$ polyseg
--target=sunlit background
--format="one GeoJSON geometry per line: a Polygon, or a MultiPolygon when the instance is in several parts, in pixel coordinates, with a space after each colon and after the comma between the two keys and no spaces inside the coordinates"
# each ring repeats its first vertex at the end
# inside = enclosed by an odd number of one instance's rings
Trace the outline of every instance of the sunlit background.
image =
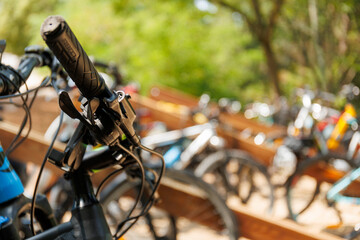
{"type": "Polygon", "coordinates": [[[147,92],[150,86],[157,84],[167,85],[197,96],[205,92],[210,94],[214,100],[225,96],[239,100],[244,104],[255,101],[271,101],[278,95],[291,96],[295,87],[303,87],[307,85],[313,88],[334,92],[342,85],[351,82],[358,83],[359,53],[359,5],[356,0],[340,1],[334,0],[324,1],[310,0],[306,1],[284,0],[273,1],[197,0],[155,0],[151,1],[139,0],[134,1],[124,0],[1,0],[0,5],[0,38],[7,40],[7,51],[21,55],[25,47],[32,43],[44,45],[39,33],[40,25],[48,15],[62,15],[67,21],[88,53],[96,58],[117,63],[127,82],[139,82],[143,93],[147,92]]]}

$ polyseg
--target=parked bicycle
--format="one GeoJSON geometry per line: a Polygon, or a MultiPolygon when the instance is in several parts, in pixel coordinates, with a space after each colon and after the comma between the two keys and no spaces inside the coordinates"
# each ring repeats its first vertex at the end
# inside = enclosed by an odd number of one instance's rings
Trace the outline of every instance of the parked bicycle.
{"type": "MultiPolygon", "coordinates": [[[[63,18],[57,16],[53,16],[44,21],[42,28],[42,36],[76,84],[84,97],[82,102],[83,112],[81,113],[74,107],[68,94],[64,91],[60,92],[59,101],[61,109],[71,117],[79,119],[81,123],[69,141],[64,152],[49,151],[43,162],[49,157],[52,163],[66,172],[66,177],[72,184],[75,199],[71,221],[56,226],[51,212],[46,212],[41,209],[39,203],[40,197],[35,196],[31,201],[23,196],[21,189],[12,195],[7,192],[0,194],[7,197],[1,202],[2,230],[12,230],[5,235],[11,239],[19,239],[18,230],[25,226],[17,219],[30,208],[30,233],[37,236],[28,239],[52,239],[64,237],[70,237],[70,239],[113,239],[100,204],[95,196],[89,176],[93,169],[99,169],[119,164],[124,169],[132,168],[139,172],[141,181],[145,186],[145,169],[142,163],[134,153],[137,147],[158,154],[142,146],[132,126],[135,115],[128,101],[129,96],[120,91],[116,92],[109,91],[103,80],[97,72],[63,18]],[[98,155],[84,158],[85,145],[99,143],[108,146],[108,150],[98,155]],[[44,232],[36,234],[38,230],[34,228],[34,216],[44,232]]],[[[37,47],[37,51],[28,49],[26,56],[17,70],[7,66],[1,65],[2,94],[11,94],[17,91],[35,66],[49,66],[53,72],[52,76],[56,76],[60,65],[50,52],[37,47]]],[[[151,206],[164,169],[162,168],[158,173],[151,171],[154,175],[152,179],[153,187],[147,202],[142,205],[142,211],[135,216],[131,212],[123,221],[115,236],[119,238],[136,222],[138,218],[147,213],[151,206]]],[[[139,203],[144,191],[143,185],[135,202],[134,208],[139,203]]],[[[52,79],[48,76],[41,86],[45,86],[52,79]]],[[[12,172],[7,161],[3,160],[7,169],[12,172]]],[[[1,175],[9,180],[16,177],[6,175],[1,175]]],[[[15,94],[16,97],[28,94],[28,92],[15,94]]],[[[17,179],[16,184],[21,185],[17,179]]],[[[24,237],[30,237],[26,233],[24,237]]]]}
{"type": "MultiPolygon", "coordinates": [[[[294,172],[289,178],[287,184],[287,194],[286,194],[288,210],[291,218],[301,222],[301,215],[310,212],[312,204],[316,198],[325,189],[333,188],[330,186],[340,180],[349,171],[358,165],[359,161],[356,152],[357,141],[359,134],[355,131],[358,125],[356,118],[356,113],[354,108],[351,104],[347,104],[335,123],[331,124],[327,123],[327,127],[331,130],[326,134],[317,134],[318,149],[313,155],[306,158],[300,163],[294,172]]],[[[339,211],[336,208],[335,210],[341,223],[341,216],[339,211]]],[[[335,207],[334,201],[328,201],[329,206],[335,207]]]]}
{"type": "MultiPolygon", "coordinates": [[[[231,101],[221,107],[210,107],[209,103],[210,97],[204,94],[200,99],[198,109],[193,111],[193,118],[208,122],[177,130],[169,131],[144,137],[142,140],[144,145],[157,149],[164,154],[165,163],[167,168],[178,169],[186,169],[192,171],[199,177],[216,187],[220,194],[226,198],[236,197],[241,203],[250,205],[252,202],[263,201],[261,209],[265,212],[271,213],[274,202],[274,194],[272,185],[266,167],[256,161],[247,152],[237,149],[230,149],[225,147],[225,140],[217,135],[217,128],[226,127],[219,120],[219,116],[220,112],[229,111],[231,101]]],[[[258,205],[256,211],[261,211],[258,205]]],[[[223,98],[222,102],[225,102],[223,98]]]]}
{"type": "MultiPolygon", "coordinates": [[[[140,217],[144,216],[152,238],[157,239],[174,239],[176,232],[172,217],[167,215],[166,218],[170,219],[169,232],[158,232],[156,226],[156,216],[149,212],[154,203],[159,199],[156,193],[158,189],[160,180],[164,172],[163,164],[154,169],[144,165],[142,160],[137,153],[139,149],[148,151],[162,159],[161,155],[143,146],[140,142],[133,127],[135,114],[128,100],[129,96],[121,91],[111,92],[97,72],[63,18],[57,16],[53,16],[44,21],[42,28],[42,35],[44,39],[76,84],[83,96],[81,114],[74,106],[68,94],[64,91],[60,92],[59,101],[61,109],[68,115],[79,120],[80,124],[68,142],[64,152],[48,151],[41,169],[45,166],[45,160],[49,157],[51,163],[65,171],[65,178],[70,181],[75,198],[71,221],[54,226],[55,222],[50,226],[42,226],[44,220],[38,209],[40,197],[34,197],[30,213],[30,231],[25,237],[36,234],[32,239],[112,239],[112,237],[119,239],[134,225],[140,217]],[[99,189],[112,176],[122,172],[119,177],[127,176],[125,180],[136,179],[134,186],[134,181],[122,181],[123,189],[131,189],[136,191],[132,205],[127,209],[126,214],[115,222],[110,222],[119,216],[111,212],[103,212],[101,205],[95,195],[89,175],[102,169],[114,165],[119,167],[100,184],[99,189]],[[85,155],[87,144],[94,145],[100,144],[104,146],[101,150],[85,155]],[[41,225],[43,232],[39,234],[34,225],[34,206],[36,223],[41,225]]],[[[220,233],[227,235],[229,239],[237,239],[239,235],[235,218],[233,214],[215,191],[208,185],[194,176],[181,172],[177,172],[168,177],[173,182],[184,185],[191,183],[192,188],[198,189],[198,196],[204,204],[200,212],[192,210],[192,216],[185,217],[203,223],[203,216],[213,216],[208,224],[214,221],[212,225],[220,233]]],[[[17,230],[25,225],[19,221],[12,222],[12,218],[16,220],[20,213],[20,209],[16,208],[13,215],[3,214],[0,222],[14,230],[10,236],[18,240],[17,230]]],[[[120,196],[105,188],[104,193],[108,192],[110,197],[103,197],[110,202],[116,201],[120,203],[124,202],[120,196]]],[[[60,66],[49,51],[51,67],[60,66]]],[[[30,73],[33,67],[40,64],[32,62],[33,66],[27,64],[23,66],[30,73]]],[[[5,68],[15,76],[24,69],[20,68],[16,71],[10,68],[5,68]]],[[[1,209],[10,209],[9,205],[0,205],[1,209]]],[[[51,77],[55,76],[59,72],[53,71],[51,77]]],[[[40,58],[32,52],[36,61],[40,58]]],[[[109,206],[103,202],[105,209],[109,206]]],[[[46,81],[54,80],[49,77],[46,81]]],[[[21,211],[25,210],[21,204],[21,211]]],[[[15,195],[14,199],[20,198],[15,195]]],[[[47,213],[53,218],[52,214],[47,213]]]]}

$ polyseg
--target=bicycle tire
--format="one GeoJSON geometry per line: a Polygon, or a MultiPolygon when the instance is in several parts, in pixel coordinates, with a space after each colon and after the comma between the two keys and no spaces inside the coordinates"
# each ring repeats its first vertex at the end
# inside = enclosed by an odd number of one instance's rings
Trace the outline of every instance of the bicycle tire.
{"type": "Polygon", "coordinates": [[[311,158],[306,159],[299,164],[296,170],[288,179],[286,183],[286,201],[289,214],[290,218],[295,221],[299,221],[299,216],[308,211],[321,191],[321,185],[323,182],[316,179],[308,175],[307,172],[314,170],[317,167],[321,165],[327,167],[332,165],[333,160],[337,159],[341,159],[348,167],[352,167],[355,165],[349,160],[348,160],[341,155],[331,154],[321,155],[321,154],[311,158]]]}
{"type": "Polygon", "coordinates": [[[55,218],[58,222],[63,222],[63,218],[66,213],[67,212],[71,211],[72,206],[74,201],[74,197],[72,193],[72,187],[69,181],[68,181],[63,178],[59,178],[57,182],[51,188],[49,191],[48,196],[48,200],[51,207],[52,207],[55,218]]]}
{"type": "MultiPolygon", "coordinates": [[[[167,169],[163,180],[171,183],[186,188],[190,187],[196,194],[200,194],[206,201],[209,204],[204,204],[199,208],[194,211],[188,212],[182,208],[182,217],[176,218],[176,234],[171,237],[175,238],[160,238],[163,239],[176,239],[178,234],[184,234],[184,231],[194,231],[194,226],[200,227],[194,222],[212,222],[213,226],[211,228],[203,228],[201,234],[209,234],[208,239],[212,237],[215,239],[219,239],[219,237],[234,240],[239,238],[239,234],[237,222],[235,215],[227,206],[224,199],[221,197],[213,187],[194,175],[193,173],[183,170],[167,169]],[[217,231],[213,230],[220,226],[221,229],[217,231]],[[182,228],[178,226],[182,224],[182,228]]],[[[134,189],[134,184],[132,187],[123,177],[122,181],[118,181],[118,186],[112,185],[113,192],[108,192],[104,189],[104,195],[100,198],[106,213],[106,207],[111,198],[115,199],[119,196],[119,192],[123,192],[120,188],[124,189],[124,186],[134,189]]],[[[192,196],[186,199],[178,199],[183,206],[187,204],[194,204],[192,196]]],[[[163,186],[161,186],[159,191],[161,200],[160,205],[165,203],[174,204],[167,202],[166,196],[161,194],[163,186]]],[[[174,211],[178,213],[179,209],[174,208],[169,211],[174,211]]],[[[170,216],[171,218],[171,212],[169,212],[170,216]]],[[[176,203],[174,206],[178,206],[176,203]]],[[[204,235],[201,236],[203,239],[204,235]]]]}
{"type": "MultiPolygon", "coordinates": [[[[6,216],[12,219],[13,224],[15,228],[19,234],[19,239],[24,239],[34,236],[33,235],[30,228],[30,220],[31,200],[23,195],[21,195],[14,200],[9,202],[3,206],[0,210],[0,216],[6,216]]],[[[34,213],[35,221],[34,223],[36,232],[40,232],[51,228],[56,226],[56,221],[52,213],[52,210],[48,202],[46,197],[43,195],[37,195],[35,206],[35,215],[34,213]]],[[[16,237],[13,239],[18,239],[16,237]]]]}
{"type": "Polygon", "coordinates": [[[272,212],[274,204],[274,188],[271,182],[270,177],[265,166],[256,161],[244,151],[233,149],[229,149],[227,150],[219,151],[212,154],[203,159],[199,165],[195,169],[195,175],[214,185],[223,196],[230,197],[231,194],[239,198],[242,203],[250,206],[253,202],[256,206],[256,210],[259,211],[259,205],[255,204],[260,197],[263,203],[265,199],[268,203],[263,210],[269,214],[272,212]]]}
{"type": "MultiPolygon", "coordinates": [[[[226,201],[217,191],[213,186],[207,183],[200,178],[195,176],[193,172],[185,170],[166,169],[165,179],[173,180],[180,183],[180,189],[184,184],[188,185],[194,190],[192,192],[202,196],[206,203],[197,206],[196,211],[185,213],[183,213],[185,218],[190,219],[197,219],[196,221],[210,222],[214,225],[209,226],[211,230],[209,231],[219,230],[210,234],[215,239],[229,239],[233,240],[238,239],[240,235],[238,227],[238,223],[235,215],[229,208],[226,203],[226,201]]],[[[188,198],[179,200],[185,205],[194,204],[192,196],[188,196],[188,198]]],[[[201,237],[205,239],[212,239],[209,237],[201,237]]],[[[185,189],[188,186],[184,186],[185,189]]]]}
{"type": "MultiPolygon", "coordinates": [[[[102,206],[110,228],[114,235],[117,225],[126,218],[129,210],[134,205],[133,199],[137,194],[136,190],[140,183],[140,178],[129,178],[126,173],[122,173],[115,178],[101,193],[100,198],[100,202],[102,206]]],[[[126,238],[133,239],[146,239],[165,240],[176,239],[177,231],[174,218],[166,213],[153,206],[145,217],[140,218],[138,222],[126,234],[126,238]],[[157,221],[162,224],[157,224],[157,221]]]]}

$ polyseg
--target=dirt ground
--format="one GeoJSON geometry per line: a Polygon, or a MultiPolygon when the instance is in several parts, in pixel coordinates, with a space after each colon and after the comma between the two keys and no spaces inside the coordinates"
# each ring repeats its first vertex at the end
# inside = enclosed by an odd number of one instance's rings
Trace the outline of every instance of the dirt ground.
{"type": "MultiPolygon", "coordinates": [[[[325,199],[325,194],[331,185],[324,183],[321,186],[321,191],[307,211],[304,212],[297,220],[299,225],[301,225],[316,232],[322,231],[334,234],[341,237],[352,230],[355,225],[359,225],[360,221],[360,205],[348,203],[337,203],[335,208],[340,211],[335,211],[333,207],[329,207],[325,199]],[[341,219],[340,221],[339,215],[341,219]]],[[[275,219],[289,219],[289,215],[285,196],[286,192],[285,188],[277,188],[275,192],[276,197],[273,212],[267,215],[275,219]]],[[[265,201],[259,198],[257,201],[253,201],[248,205],[249,211],[260,214],[268,214],[258,206],[265,201]]],[[[229,205],[234,205],[239,204],[239,201],[233,200],[229,205]]]]}

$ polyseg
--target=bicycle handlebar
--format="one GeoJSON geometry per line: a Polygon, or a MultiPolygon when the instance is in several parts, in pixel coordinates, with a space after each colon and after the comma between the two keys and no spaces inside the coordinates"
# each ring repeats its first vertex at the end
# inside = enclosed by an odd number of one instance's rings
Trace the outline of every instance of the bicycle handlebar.
{"type": "Polygon", "coordinates": [[[0,96],[12,94],[18,91],[20,87],[24,84],[26,80],[29,76],[34,68],[35,67],[41,64],[40,58],[34,55],[34,56],[26,58],[22,61],[21,62],[17,70],[9,66],[4,65],[0,65],[0,96]]]}
{"type": "Polygon", "coordinates": [[[61,71],[62,67],[58,64],[54,64],[54,56],[50,50],[38,45],[33,45],[25,48],[25,53],[22,57],[19,65],[16,70],[10,66],[5,65],[0,63],[0,96],[10,95],[18,91],[20,87],[24,84],[29,77],[35,67],[48,66],[52,72],[56,72],[66,79],[66,75],[61,71]]]}
{"type": "Polygon", "coordinates": [[[60,16],[49,16],[44,22],[41,27],[41,36],[73,80],[81,92],[86,98],[90,99],[94,97],[102,97],[111,98],[113,95],[106,85],[103,79],[96,70],[89,58],[65,20],[60,16]]]}

